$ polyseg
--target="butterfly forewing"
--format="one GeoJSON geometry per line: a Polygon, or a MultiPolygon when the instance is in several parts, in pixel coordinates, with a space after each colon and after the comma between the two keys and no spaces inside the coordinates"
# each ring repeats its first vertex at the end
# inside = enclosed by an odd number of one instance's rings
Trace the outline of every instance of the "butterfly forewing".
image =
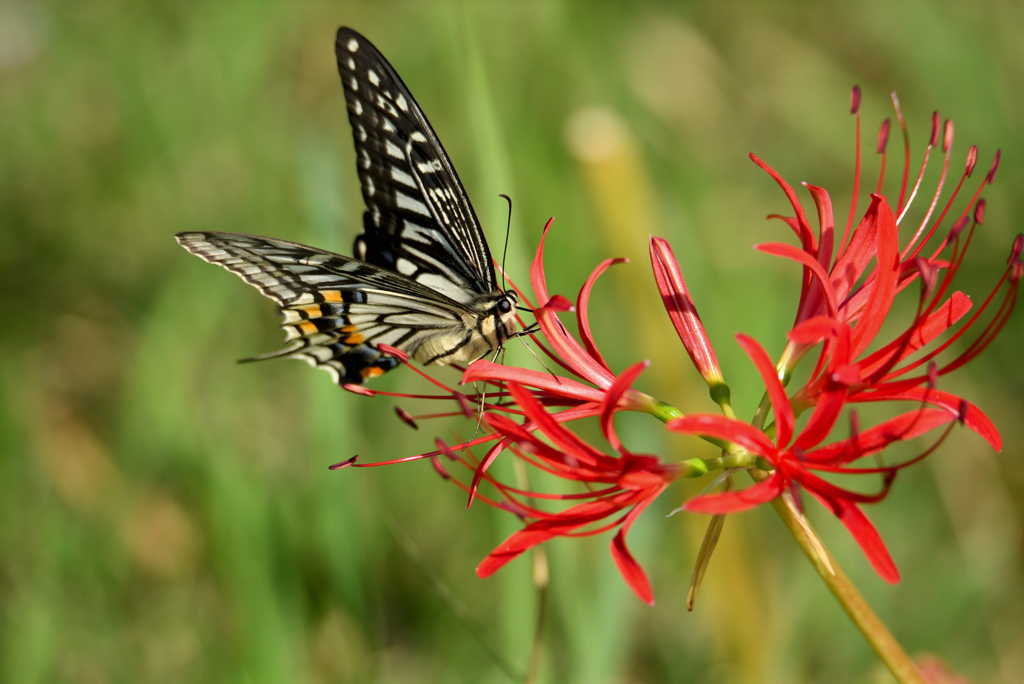
{"type": "Polygon", "coordinates": [[[353,30],[342,27],[337,33],[336,54],[354,138],[358,171],[367,208],[364,218],[364,233],[355,240],[356,257],[400,273],[463,303],[497,289],[492,262],[479,222],[451,162],[418,104],[390,64],[370,42],[353,30]]]}
{"type": "Polygon", "coordinates": [[[366,39],[351,29],[338,29],[336,52],[357,153],[357,166],[366,205],[363,233],[356,239],[356,259],[278,239],[220,232],[182,232],[176,238],[191,253],[234,272],[280,305],[289,348],[256,358],[295,357],[330,372],[338,384],[359,384],[394,367],[399,362],[377,349],[382,344],[398,348],[424,364],[467,363],[498,347],[517,330],[515,293],[497,290],[491,258],[481,228],[453,166],[423,113],[390,64],[366,39]]]}
{"type": "Polygon", "coordinates": [[[383,343],[413,354],[428,344],[456,347],[474,332],[465,325],[477,315],[469,309],[416,282],[375,265],[295,243],[270,238],[218,232],[191,232],[177,235],[178,242],[195,255],[230,270],[279,303],[284,319],[282,326],[291,345],[285,349],[259,358],[286,356],[298,358],[329,371],[339,384],[362,382],[397,365],[396,359],[383,355],[374,346],[383,343]]]}

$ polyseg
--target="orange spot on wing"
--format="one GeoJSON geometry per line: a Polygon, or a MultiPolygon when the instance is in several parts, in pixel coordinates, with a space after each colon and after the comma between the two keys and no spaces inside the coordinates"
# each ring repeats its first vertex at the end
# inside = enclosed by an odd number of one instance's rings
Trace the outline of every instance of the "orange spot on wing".
{"type": "Polygon", "coordinates": [[[360,344],[364,341],[364,337],[358,333],[354,333],[349,335],[343,340],[345,344],[352,345],[356,345],[360,344]]]}
{"type": "Polygon", "coordinates": [[[364,380],[382,375],[385,371],[378,367],[374,366],[370,366],[365,368],[361,371],[361,375],[364,380]]]}
{"type": "Polygon", "coordinates": [[[343,301],[340,291],[321,291],[320,294],[323,298],[325,302],[338,303],[344,302],[343,301]]]}
{"type": "Polygon", "coordinates": [[[357,326],[353,325],[349,325],[341,328],[340,331],[344,333],[353,333],[357,331],[357,326]]]}
{"type": "Polygon", "coordinates": [[[301,307],[299,310],[303,312],[310,318],[320,318],[323,314],[319,304],[315,304],[307,306],[301,307]]]}
{"type": "Polygon", "coordinates": [[[318,331],[317,327],[312,323],[308,321],[302,321],[298,326],[304,335],[312,335],[318,331]]]}

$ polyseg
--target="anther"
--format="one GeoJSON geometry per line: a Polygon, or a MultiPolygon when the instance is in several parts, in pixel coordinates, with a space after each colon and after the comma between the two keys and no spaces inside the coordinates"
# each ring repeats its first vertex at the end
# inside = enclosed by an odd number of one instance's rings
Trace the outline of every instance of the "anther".
{"type": "Polygon", "coordinates": [[[931,135],[929,145],[933,147],[938,145],[940,130],[940,120],[939,113],[935,111],[932,116],[932,122],[931,135]]]}
{"type": "Polygon", "coordinates": [[[994,179],[1000,162],[1001,154],[1001,150],[997,150],[994,157],[992,165],[986,177],[986,182],[991,185],[994,181],[994,179]]]}
{"type": "Polygon", "coordinates": [[[951,120],[947,119],[944,126],[943,141],[943,152],[947,153],[950,149],[952,145],[954,136],[954,128],[951,120]]]}
{"type": "Polygon", "coordinates": [[[413,416],[400,406],[395,406],[395,412],[398,417],[404,422],[409,425],[414,429],[418,429],[418,426],[413,416]]]}
{"type": "Polygon", "coordinates": [[[984,198],[980,198],[977,203],[974,210],[974,222],[980,226],[983,222],[986,204],[986,200],[984,198]]]}
{"type": "Polygon", "coordinates": [[[890,119],[885,119],[880,126],[878,134],[878,141],[876,151],[879,155],[885,152],[890,130],[890,119]]]}
{"type": "Polygon", "coordinates": [[[356,455],[346,460],[329,466],[329,470],[335,470],[350,466],[356,463],[357,459],[360,458],[356,455]]]}
{"type": "Polygon", "coordinates": [[[861,101],[861,89],[857,86],[853,86],[851,93],[851,107],[850,114],[856,114],[859,112],[859,108],[861,101]]]}
{"type": "Polygon", "coordinates": [[[969,149],[965,169],[966,176],[970,177],[976,164],[978,152],[976,145],[972,145],[969,149]]]}
{"type": "Polygon", "coordinates": [[[954,224],[950,231],[948,239],[950,242],[957,237],[968,225],[970,221],[968,216],[964,215],[954,224]]]}
{"type": "Polygon", "coordinates": [[[1020,260],[1022,249],[1024,249],[1024,234],[1018,234],[1015,239],[1012,246],[1011,253],[1007,261],[1007,265],[1011,265],[1020,260]]]}

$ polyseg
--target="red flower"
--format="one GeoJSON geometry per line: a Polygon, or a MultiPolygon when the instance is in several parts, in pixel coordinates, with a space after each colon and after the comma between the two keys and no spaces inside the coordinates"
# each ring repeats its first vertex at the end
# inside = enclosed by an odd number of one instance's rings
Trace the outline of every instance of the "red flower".
{"type": "MultiPolygon", "coordinates": [[[[800,237],[801,248],[779,243],[760,244],[757,249],[796,261],[805,267],[795,326],[821,315],[850,326],[851,365],[844,370],[847,388],[845,402],[872,402],[898,400],[923,401],[959,414],[963,408],[963,399],[939,390],[926,390],[928,364],[977,324],[1000,290],[1005,292],[997,311],[963,352],[935,369],[938,377],[953,371],[978,355],[994,338],[1013,311],[1021,272],[1021,235],[1014,242],[1006,271],[975,313],[964,321],[973,304],[966,294],[949,290],[977,227],[983,222],[985,200],[977,200],[983,187],[994,180],[1000,156],[997,151],[990,170],[957,219],[936,244],[929,247],[963,183],[971,175],[977,160],[977,148],[970,147],[963,176],[935,222],[928,223],[938,203],[948,168],[953,135],[952,122],[946,121],[942,148],[945,154],[943,173],[924,218],[901,250],[898,227],[919,189],[931,150],[938,143],[939,119],[936,112],[921,169],[909,198],[904,202],[910,165],[908,141],[897,217],[884,196],[875,194],[860,224],[850,233],[860,178],[859,146],[853,201],[846,231],[833,260],[833,208],[826,190],[807,185],[819,213],[819,233],[816,240],[794,192],[776,172],[751,154],[752,159],[772,176],[788,196],[796,216],[782,218],[800,237]],[[921,284],[916,313],[900,334],[869,354],[865,353],[890,315],[896,295],[916,280],[921,284]],[[942,334],[956,328],[945,341],[923,350],[942,334]]],[[[812,378],[792,398],[799,411],[814,405],[824,397],[831,379],[825,372],[832,348],[828,342],[822,348],[812,378]]],[[[960,419],[998,449],[1002,446],[997,431],[974,404],[967,404],[960,419]]],[[[791,337],[777,367],[786,376],[813,344],[791,337]]],[[[888,123],[880,131],[878,150],[883,156],[881,188],[888,123]]],[[[900,127],[907,135],[902,113],[894,96],[900,127]]],[[[859,90],[854,90],[854,114],[859,103],[859,90]]]]}
{"type": "Polygon", "coordinates": [[[587,443],[562,425],[555,415],[550,415],[534,395],[515,382],[507,384],[512,397],[525,416],[525,423],[519,423],[497,413],[485,413],[485,421],[501,440],[498,448],[511,450],[528,464],[566,481],[584,483],[589,491],[572,494],[545,494],[521,491],[487,477],[504,499],[499,503],[487,501],[510,510],[529,522],[525,528],[513,534],[494,550],[476,569],[479,577],[487,577],[533,546],[558,536],[587,536],[620,527],[611,544],[611,554],[622,576],[638,597],[649,604],[655,602],[647,575],[628,550],[626,536],[632,524],[644,509],[676,478],[701,474],[706,471],[701,462],[665,463],[655,456],[630,453],[621,443],[614,430],[613,417],[619,403],[633,381],[649,364],[643,361],[629,368],[612,384],[601,403],[600,416],[602,431],[617,455],[608,455],[587,443]],[[530,499],[576,502],[571,507],[556,512],[548,512],[529,503],[530,499]]]}
{"type": "MultiPolygon", "coordinates": [[[[942,145],[946,158],[943,173],[926,215],[906,245],[900,248],[898,227],[919,189],[929,154],[938,141],[939,120],[936,113],[923,165],[908,199],[904,202],[910,164],[908,142],[897,212],[893,212],[885,196],[875,193],[865,214],[851,234],[861,167],[858,148],[853,204],[846,230],[833,259],[834,227],[832,202],[824,189],[807,185],[818,211],[819,231],[815,237],[792,188],[773,170],[751,154],[751,158],[777,181],[792,205],[795,217],[781,217],[799,237],[800,247],[775,242],[756,248],[800,263],[804,270],[796,320],[779,364],[772,364],[764,350],[749,337],[739,336],[741,344],[753,360],[767,388],[775,416],[775,441],[750,425],[718,416],[695,415],[669,422],[669,429],[727,441],[767,460],[774,470],[768,479],[746,490],[702,497],[689,501],[686,509],[717,513],[735,512],[770,500],[789,487],[800,484],[844,522],[882,577],[895,582],[899,575],[877,532],[859,508],[859,504],[880,500],[888,491],[896,471],[924,457],[892,467],[852,468],[853,461],[879,452],[893,442],[909,439],[957,419],[1000,450],[1000,434],[981,410],[960,397],[934,388],[939,377],[967,363],[992,341],[1012,312],[1022,271],[1021,254],[1024,237],[1015,238],[1005,273],[975,313],[965,319],[973,304],[968,296],[949,289],[977,226],[982,224],[985,204],[977,199],[983,186],[993,181],[999,159],[998,151],[989,172],[956,221],[935,244],[929,247],[965,179],[971,176],[978,152],[971,147],[962,179],[936,220],[930,224],[948,168],[953,126],[947,121],[942,145]],[[822,446],[848,403],[910,400],[920,406],[861,433],[852,414],[852,437],[822,446]],[[894,297],[916,280],[921,281],[916,312],[892,340],[877,340],[883,322],[892,320],[894,297]],[[811,471],[885,475],[881,492],[867,496],[830,484],[811,471]],[[933,360],[977,323],[1002,289],[1004,295],[994,315],[961,354],[939,366],[933,360]],[[805,385],[788,397],[781,383],[809,350],[821,344],[816,365],[805,385]],[[795,416],[808,409],[814,409],[802,430],[794,436],[795,416]],[[948,330],[953,332],[939,344],[935,340],[948,330]]],[[[658,279],[663,297],[678,296],[680,288],[658,279]]],[[[883,173],[888,122],[878,134],[883,173]]],[[[853,111],[857,112],[860,92],[855,89],[853,111]]],[[[894,96],[901,129],[907,131],[894,96]]]]}
{"type": "MultiPolygon", "coordinates": [[[[851,463],[863,457],[878,453],[894,442],[911,439],[957,419],[958,415],[945,410],[920,408],[900,415],[863,432],[856,431],[847,439],[821,445],[838,419],[837,402],[823,400],[817,405],[803,430],[794,436],[795,415],[773,364],[764,349],[753,339],[741,334],[737,338],[754,363],[764,382],[775,413],[775,437],[773,442],[765,433],[745,422],[713,414],[697,414],[670,421],[667,426],[669,430],[724,440],[768,461],[772,470],[769,478],[747,489],[703,496],[690,500],[684,507],[687,511],[719,514],[734,513],[768,502],[795,485],[800,485],[840,519],[857,541],[878,573],[889,582],[898,582],[899,573],[878,532],[860,509],[859,504],[880,501],[887,493],[897,470],[907,466],[923,457],[895,466],[870,468],[851,467],[851,463]],[[845,474],[884,474],[883,487],[877,494],[864,494],[840,487],[821,478],[814,471],[845,474]]],[[[795,329],[791,335],[801,342],[810,344],[826,335],[834,338],[836,369],[849,362],[849,328],[841,325],[829,330],[825,319],[816,319],[795,329]]]]}

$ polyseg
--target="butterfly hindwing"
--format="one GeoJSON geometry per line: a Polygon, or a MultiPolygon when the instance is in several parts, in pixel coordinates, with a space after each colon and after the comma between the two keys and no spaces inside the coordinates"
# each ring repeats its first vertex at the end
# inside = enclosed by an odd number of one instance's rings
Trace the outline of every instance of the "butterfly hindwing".
{"type": "Polygon", "coordinates": [[[291,344],[286,349],[256,358],[297,357],[330,372],[338,384],[359,384],[394,367],[398,362],[374,348],[383,343],[413,354],[426,342],[440,337],[455,344],[468,334],[464,320],[474,312],[414,281],[371,264],[296,243],[264,237],[218,232],[187,232],[176,236],[181,245],[197,256],[232,271],[279,304],[284,318],[282,325],[291,344]]]}
{"type": "Polygon", "coordinates": [[[356,257],[402,274],[461,302],[466,302],[497,289],[491,257],[478,220],[452,164],[420,107],[391,65],[369,41],[353,30],[342,26],[337,33],[336,54],[355,144],[357,168],[367,209],[364,218],[364,232],[355,240],[356,257]]]}

